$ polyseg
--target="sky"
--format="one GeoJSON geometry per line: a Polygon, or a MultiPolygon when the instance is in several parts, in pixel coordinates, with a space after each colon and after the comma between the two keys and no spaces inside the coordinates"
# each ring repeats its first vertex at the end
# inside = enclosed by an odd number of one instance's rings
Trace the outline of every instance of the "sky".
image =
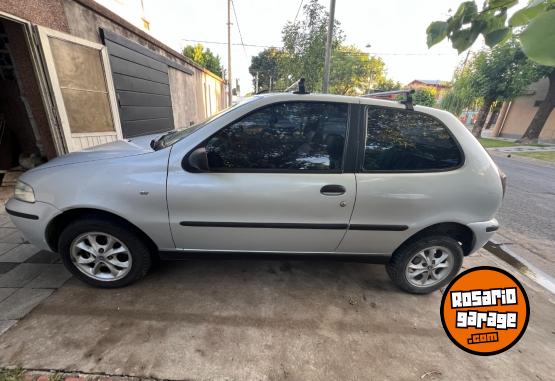
{"type": "MultiPolygon", "coordinates": [[[[431,21],[447,19],[450,8],[454,12],[462,0],[336,0],[336,19],[340,22],[348,44],[353,44],[368,53],[382,58],[386,64],[387,76],[404,84],[416,79],[451,80],[455,67],[467,54],[458,55],[447,40],[429,49],[426,44],[426,29],[431,21]]],[[[145,17],[150,21],[150,33],[169,46],[179,51],[187,44],[193,44],[197,41],[209,41],[202,43],[221,57],[223,65],[227,68],[227,0],[142,0],[145,17]]],[[[239,80],[242,95],[253,90],[252,79],[248,69],[252,57],[262,51],[264,47],[242,46],[237,26],[239,26],[244,44],[281,47],[281,31],[286,22],[295,19],[301,0],[233,0],[238,20],[232,15],[232,43],[237,44],[232,47],[232,75],[239,80]]],[[[96,0],[136,25],[140,23],[141,0],[96,0]]],[[[320,0],[321,4],[329,9],[329,0],[320,0]]],[[[478,40],[473,47],[475,51],[482,43],[478,40]]]]}

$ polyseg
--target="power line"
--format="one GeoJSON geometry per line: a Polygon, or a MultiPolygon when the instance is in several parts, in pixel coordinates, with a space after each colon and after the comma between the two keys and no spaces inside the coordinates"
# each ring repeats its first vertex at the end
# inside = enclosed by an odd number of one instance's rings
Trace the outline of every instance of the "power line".
{"type": "Polygon", "coordinates": [[[233,0],[231,0],[232,6],[233,11],[237,26],[240,38],[241,44],[243,47],[243,51],[244,49],[245,56],[247,56],[247,54],[244,42],[243,41],[242,34],[240,28],[238,19],[235,6],[233,0]]]}
{"type": "MultiPolygon", "coordinates": [[[[384,52],[351,52],[337,51],[337,50],[332,52],[333,54],[354,55],[352,56],[361,55],[368,55],[368,54],[380,56],[452,56],[452,54],[442,53],[436,53],[432,54],[428,53],[412,52],[406,53],[384,52]]],[[[282,49],[277,45],[244,44],[244,43],[232,43],[232,45],[239,46],[258,48],[271,48],[282,49]]],[[[183,41],[201,43],[221,45],[227,45],[227,42],[213,41],[202,40],[188,39],[180,39],[183,41]]]]}
{"type": "MultiPolygon", "coordinates": [[[[278,48],[277,44],[272,46],[268,45],[246,44],[243,43],[232,43],[232,45],[248,47],[263,48],[278,48]]],[[[211,41],[202,40],[188,39],[180,39],[183,41],[193,42],[210,44],[223,45],[227,45],[227,42],[211,41]]]]}

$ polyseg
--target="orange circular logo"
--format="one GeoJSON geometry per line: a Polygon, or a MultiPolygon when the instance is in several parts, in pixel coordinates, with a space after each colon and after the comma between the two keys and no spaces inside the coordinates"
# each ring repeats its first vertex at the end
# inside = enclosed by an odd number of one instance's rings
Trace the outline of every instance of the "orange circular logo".
{"type": "Polygon", "coordinates": [[[470,269],[458,275],[449,285],[443,294],[440,313],[443,327],[449,338],[460,348],[470,353],[478,355],[493,355],[503,352],[515,345],[525,332],[529,319],[530,311],[528,298],[524,289],[518,280],[512,275],[504,270],[492,267],[484,266],[470,269]]]}

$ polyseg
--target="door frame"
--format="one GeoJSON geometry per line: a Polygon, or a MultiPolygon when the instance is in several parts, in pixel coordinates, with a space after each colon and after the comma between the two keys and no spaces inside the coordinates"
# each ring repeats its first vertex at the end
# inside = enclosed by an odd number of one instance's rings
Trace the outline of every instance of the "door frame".
{"type": "Polygon", "coordinates": [[[80,38],[61,32],[37,25],[36,28],[38,34],[39,42],[45,62],[45,68],[50,80],[50,85],[60,120],[61,128],[68,152],[72,152],[76,150],[73,141],[73,137],[86,136],[90,136],[98,133],[72,133],[70,128],[69,121],[59,82],[58,76],[55,68],[54,59],[48,38],[53,37],[66,41],[96,49],[100,52],[104,73],[114,129],[118,139],[123,139],[115,89],[113,82],[112,73],[107,52],[106,46],[80,38]]]}
{"type": "Polygon", "coordinates": [[[55,150],[58,156],[68,153],[67,147],[62,134],[58,115],[48,81],[45,66],[39,48],[38,38],[35,34],[35,30],[30,22],[13,15],[0,11],[0,17],[10,21],[18,23],[23,27],[25,40],[29,51],[32,64],[44,109],[46,114],[55,150]]]}

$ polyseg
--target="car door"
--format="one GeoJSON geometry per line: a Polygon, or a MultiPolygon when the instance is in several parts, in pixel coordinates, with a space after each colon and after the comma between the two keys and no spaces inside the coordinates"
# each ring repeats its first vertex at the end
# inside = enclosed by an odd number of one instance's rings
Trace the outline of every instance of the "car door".
{"type": "MultiPolygon", "coordinates": [[[[371,105],[366,107],[363,125],[360,129],[358,164],[356,168],[357,188],[356,204],[350,222],[349,229],[338,250],[343,252],[377,254],[390,254],[407,239],[422,229],[440,222],[458,222],[455,217],[462,214],[454,213],[453,194],[457,194],[461,205],[469,205],[470,201],[463,202],[469,193],[460,190],[466,185],[460,183],[460,175],[458,171],[464,161],[464,156],[457,142],[443,122],[433,115],[418,110],[408,110],[402,105],[386,107],[371,105]]],[[[480,185],[472,183],[473,188],[480,185]]]]}
{"type": "MultiPolygon", "coordinates": [[[[347,168],[354,159],[347,152],[350,104],[345,103],[310,102],[305,101],[275,103],[258,108],[221,129],[197,146],[206,149],[209,171],[197,172],[169,167],[167,193],[170,224],[176,247],[183,250],[279,252],[334,252],[345,234],[353,207],[356,191],[355,178],[352,168],[347,168]]],[[[189,153],[173,149],[171,161],[180,160],[189,153]]]]}

